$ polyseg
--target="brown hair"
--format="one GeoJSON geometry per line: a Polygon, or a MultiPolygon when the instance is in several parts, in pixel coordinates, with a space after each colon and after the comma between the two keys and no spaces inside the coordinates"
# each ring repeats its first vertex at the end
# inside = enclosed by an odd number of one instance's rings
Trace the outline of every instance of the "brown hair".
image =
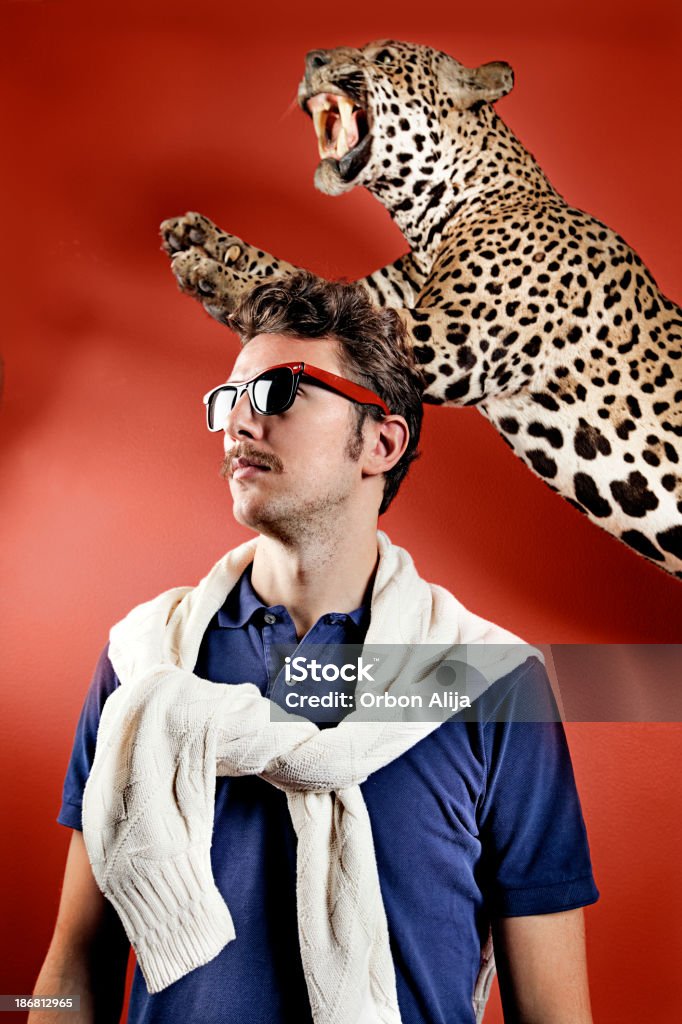
{"type": "MultiPolygon", "coordinates": [[[[338,342],[341,362],[350,379],[371,389],[385,401],[391,412],[405,417],[409,430],[408,446],[398,463],[385,474],[384,493],[379,515],[388,508],[412,462],[416,458],[423,413],[422,407],[423,377],[408,345],[406,329],[396,310],[376,307],[360,284],[325,281],[306,270],[265,282],[255,287],[227,320],[228,326],[238,334],[243,344],[261,334],[278,334],[295,338],[311,339],[332,338],[338,342]]],[[[354,405],[357,417],[356,442],[360,439],[364,423],[368,415],[379,421],[382,417],[380,410],[372,406],[354,405]]]]}

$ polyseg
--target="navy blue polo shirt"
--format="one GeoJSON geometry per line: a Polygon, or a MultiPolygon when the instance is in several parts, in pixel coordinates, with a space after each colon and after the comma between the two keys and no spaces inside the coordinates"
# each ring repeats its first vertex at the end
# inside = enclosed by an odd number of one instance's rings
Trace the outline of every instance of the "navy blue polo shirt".
{"type": "MultiPolygon", "coordinates": [[[[535,717],[553,719],[553,699],[542,663],[533,658],[492,685],[481,697],[477,721],[448,721],[402,756],[369,777],[361,787],[371,820],[382,895],[387,917],[403,1024],[473,1024],[471,998],[491,917],[553,913],[586,905],[597,899],[586,836],[563,727],[555,721],[514,721],[514,707],[547,708],[535,717]]],[[[284,793],[256,776],[218,779],[211,859],[216,883],[231,911],[237,936],[214,960],[151,997],[136,967],[128,1019],[131,1024],[159,1024],[185,1020],[214,1024],[310,1024],[311,1016],[300,958],[295,899],[296,841],[284,793]]],[[[206,630],[195,669],[198,676],[223,684],[254,682],[264,695],[272,692],[276,675],[273,646],[298,643],[293,622],[284,606],[265,607],[254,591],[248,568],[206,630]]],[[[82,792],[92,763],[101,708],[118,683],[105,649],[100,659],[79,720],[58,821],[80,830],[82,792]]],[[[322,616],[300,643],[362,644],[369,621],[368,607],[322,616]]]]}

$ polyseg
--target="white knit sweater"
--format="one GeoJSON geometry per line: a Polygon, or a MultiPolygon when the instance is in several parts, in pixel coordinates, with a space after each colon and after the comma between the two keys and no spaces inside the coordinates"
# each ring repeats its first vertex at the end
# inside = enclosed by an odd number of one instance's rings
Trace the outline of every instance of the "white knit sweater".
{"type": "MultiPolygon", "coordinates": [[[[210,855],[216,775],[257,775],[286,792],[297,841],[297,901],[301,955],[315,1024],[400,1024],[395,979],[368,814],[359,784],[438,727],[439,721],[363,722],[355,711],[333,729],[320,731],[315,724],[282,711],[249,683],[221,687],[192,674],[205,629],[255,554],[255,539],[227,554],[195,588],[177,588],[139,606],[111,630],[109,657],[122,684],[108,699],[103,710],[93,768],[84,793],[83,832],[95,879],[118,911],[150,992],[157,992],[216,956],[235,936],[231,915],[212,877],[210,855]]],[[[371,620],[365,644],[446,645],[461,659],[461,645],[495,645],[467,648],[489,684],[537,653],[506,631],[468,612],[450,593],[419,578],[409,555],[378,533],[379,559],[371,606],[371,620]]],[[[415,658],[405,646],[388,692],[414,684],[415,658]]]]}

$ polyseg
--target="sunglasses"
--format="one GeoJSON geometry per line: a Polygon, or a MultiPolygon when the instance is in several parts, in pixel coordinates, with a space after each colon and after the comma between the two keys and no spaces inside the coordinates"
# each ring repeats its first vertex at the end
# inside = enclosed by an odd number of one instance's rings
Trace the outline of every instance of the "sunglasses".
{"type": "Polygon", "coordinates": [[[278,415],[289,409],[293,403],[302,380],[327,389],[361,405],[377,406],[385,415],[389,415],[389,409],[383,400],[375,393],[345,378],[305,363],[282,363],[266,369],[249,381],[239,382],[228,382],[213,389],[204,396],[203,401],[206,406],[208,430],[214,432],[223,430],[227,417],[243,394],[247,393],[253,410],[262,415],[278,415]]]}

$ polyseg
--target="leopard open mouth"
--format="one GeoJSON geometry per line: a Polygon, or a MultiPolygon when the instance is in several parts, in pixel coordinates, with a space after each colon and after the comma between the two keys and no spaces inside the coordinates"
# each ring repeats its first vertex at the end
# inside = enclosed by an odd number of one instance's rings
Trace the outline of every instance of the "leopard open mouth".
{"type": "Polygon", "coordinates": [[[320,159],[332,161],[339,176],[345,182],[351,182],[368,162],[371,145],[371,137],[367,111],[352,98],[341,93],[321,92],[307,98],[301,104],[304,110],[311,115],[316,133],[320,159]]]}

